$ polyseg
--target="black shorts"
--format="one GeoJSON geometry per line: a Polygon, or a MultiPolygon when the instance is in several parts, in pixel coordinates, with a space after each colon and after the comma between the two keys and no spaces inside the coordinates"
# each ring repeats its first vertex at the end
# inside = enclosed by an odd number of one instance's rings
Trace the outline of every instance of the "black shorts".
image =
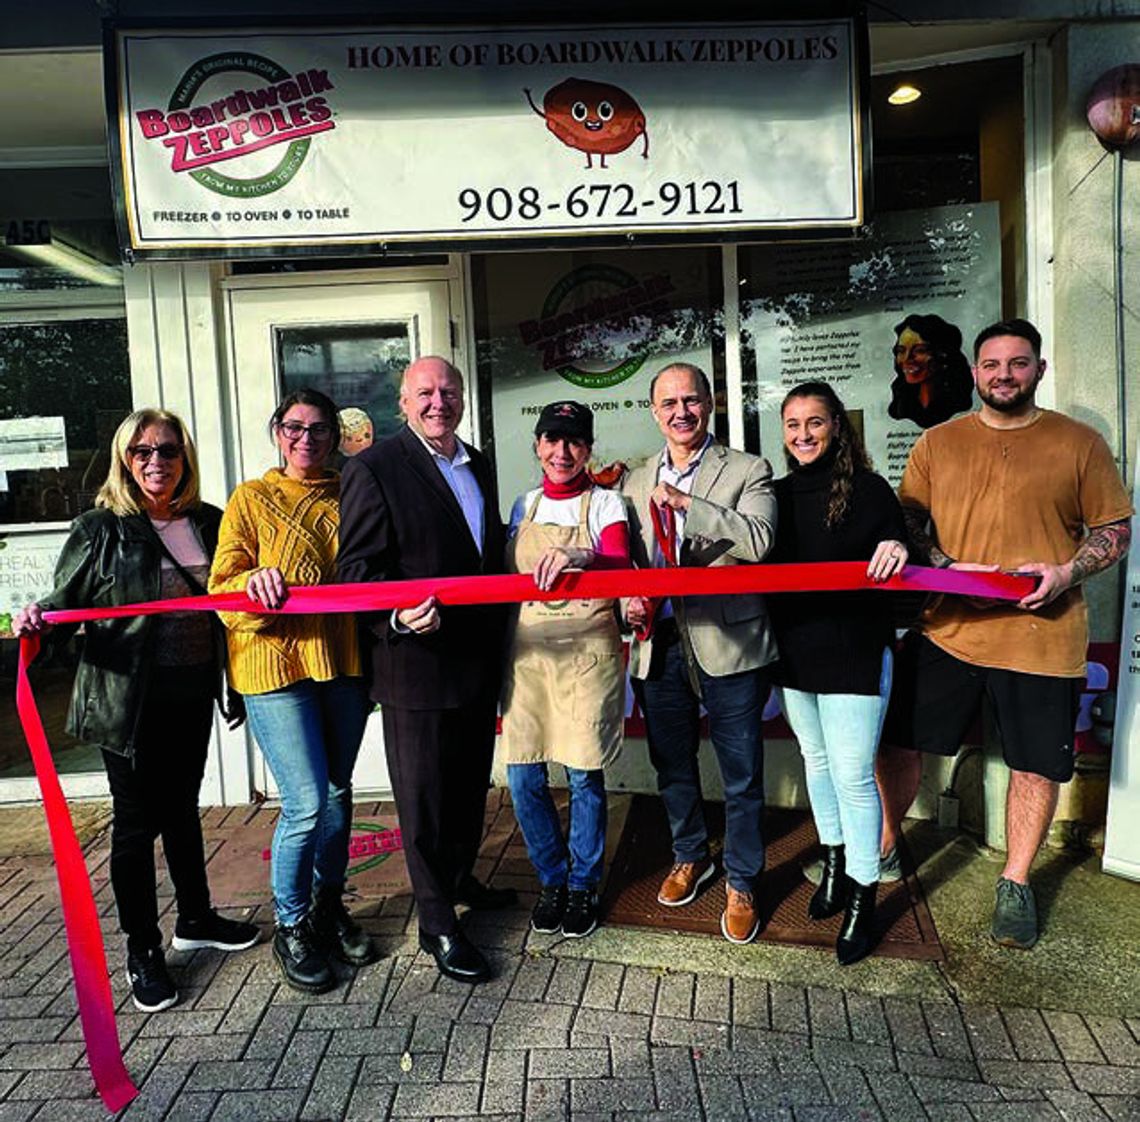
{"type": "Polygon", "coordinates": [[[1036,774],[1057,782],[1067,782],[1073,775],[1075,728],[1085,679],[1047,676],[978,666],[961,661],[918,634],[908,633],[896,655],[892,694],[883,737],[890,744],[953,757],[978,714],[983,695],[987,698],[1001,738],[1004,760],[1011,769],[1036,774]]]}

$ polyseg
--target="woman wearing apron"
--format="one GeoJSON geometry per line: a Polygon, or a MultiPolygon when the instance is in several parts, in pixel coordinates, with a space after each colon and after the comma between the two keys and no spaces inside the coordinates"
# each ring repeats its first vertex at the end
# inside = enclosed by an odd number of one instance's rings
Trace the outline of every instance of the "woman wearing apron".
{"type": "MultiPolygon", "coordinates": [[[[621,746],[625,691],[620,636],[612,599],[522,603],[514,620],[502,701],[501,750],[516,815],[542,888],[530,922],[535,931],[583,938],[597,926],[597,889],[601,876],[605,844],[606,802],[603,768],[614,760],[621,746]],[[547,764],[563,764],[570,792],[569,834],[565,837],[548,787],[547,764]]],[[[569,401],[546,405],[536,427],[536,453],[543,470],[543,485],[519,497],[513,506],[507,556],[507,571],[533,573],[537,587],[546,590],[567,568],[624,568],[629,566],[628,524],[621,494],[595,487],[585,469],[593,444],[593,416],[588,407],[569,401]]]]}

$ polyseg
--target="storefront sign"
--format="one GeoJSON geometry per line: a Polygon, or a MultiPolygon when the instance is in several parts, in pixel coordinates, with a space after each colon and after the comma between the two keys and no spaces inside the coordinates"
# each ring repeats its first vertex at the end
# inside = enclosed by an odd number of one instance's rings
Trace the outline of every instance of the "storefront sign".
{"type": "Polygon", "coordinates": [[[206,251],[301,246],[456,244],[572,236],[710,234],[743,237],[761,230],[856,227],[862,222],[863,126],[859,82],[859,25],[849,18],[774,24],[416,29],[116,30],[111,39],[113,143],[122,197],[125,243],[132,252],[206,251]]]}
{"type": "Polygon", "coordinates": [[[756,401],[744,404],[758,413],[761,449],[781,472],[782,446],[780,406],[787,391],[802,381],[825,380],[833,385],[860,431],[877,470],[897,487],[912,446],[924,429],[974,407],[970,346],[976,331],[1000,318],[1000,232],[997,202],[884,213],[876,218],[870,237],[855,244],[783,245],[753,249],[749,297],[744,306],[744,324],[757,371],[756,401]]]}

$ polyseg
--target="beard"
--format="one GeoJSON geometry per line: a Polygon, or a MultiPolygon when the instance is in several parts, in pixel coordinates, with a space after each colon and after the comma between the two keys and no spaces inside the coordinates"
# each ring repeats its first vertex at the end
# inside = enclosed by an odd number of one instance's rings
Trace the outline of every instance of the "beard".
{"type": "Polygon", "coordinates": [[[1028,403],[1032,404],[1040,376],[1032,384],[1021,388],[1014,394],[1000,397],[993,394],[991,390],[983,390],[980,386],[976,387],[978,398],[996,412],[1007,413],[1017,412],[1028,403]]]}

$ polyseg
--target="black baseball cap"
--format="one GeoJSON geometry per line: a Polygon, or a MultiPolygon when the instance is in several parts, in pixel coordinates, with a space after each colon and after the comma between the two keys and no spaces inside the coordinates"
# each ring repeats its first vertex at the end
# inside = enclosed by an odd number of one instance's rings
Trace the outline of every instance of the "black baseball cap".
{"type": "Polygon", "coordinates": [[[561,401],[546,405],[542,410],[535,428],[535,435],[562,436],[580,439],[592,444],[594,437],[592,412],[589,407],[573,401],[561,401]]]}

